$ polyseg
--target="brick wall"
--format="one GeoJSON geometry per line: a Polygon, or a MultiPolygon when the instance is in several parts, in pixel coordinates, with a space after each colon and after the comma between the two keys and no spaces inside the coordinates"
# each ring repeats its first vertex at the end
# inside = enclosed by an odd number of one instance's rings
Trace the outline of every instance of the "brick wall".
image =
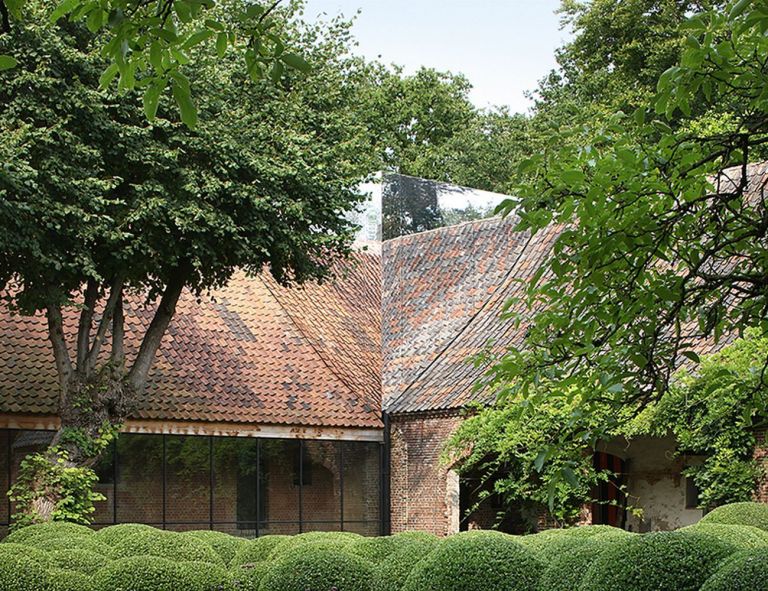
{"type": "Polygon", "coordinates": [[[393,533],[409,530],[422,530],[441,535],[447,535],[458,530],[459,508],[458,479],[439,461],[444,443],[461,421],[455,412],[440,413],[426,413],[391,416],[391,528],[393,533]]]}
{"type": "Polygon", "coordinates": [[[768,430],[762,429],[755,432],[756,440],[756,444],[754,453],[754,457],[763,470],[763,474],[759,481],[755,491],[754,499],[759,502],[768,503],[768,430]]]}

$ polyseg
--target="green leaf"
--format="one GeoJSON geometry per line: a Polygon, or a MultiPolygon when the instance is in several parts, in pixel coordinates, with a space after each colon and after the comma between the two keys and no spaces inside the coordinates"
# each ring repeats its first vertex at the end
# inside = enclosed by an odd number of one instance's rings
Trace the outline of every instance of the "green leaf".
{"type": "Polygon", "coordinates": [[[700,358],[696,352],[688,350],[690,351],[683,351],[681,354],[690,360],[695,363],[700,363],[700,358]]]}
{"type": "Polygon", "coordinates": [[[541,450],[537,455],[534,461],[534,467],[536,471],[541,472],[545,462],[549,454],[547,450],[541,450]]]}
{"type": "Polygon", "coordinates": [[[302,57],[297,54],[293,53],[284,53],[281,57],[282,61],[289,67],[305,73],[311,70],[310,64],[302,57]]]}
{"type": "Polygon", "coordinates": [[[99,86],[101,89],[105,89],[109,87],[112,82],[117,74],[119,70],[118,65],[113,63],[102,73],[99,79],[99,86]]]}
{"type": "Polygon", "coordinates": [[[191,129],[195,129],[197,122],[197,110],[191,97],[189,86],[180,84],[175,80],[172,86],[172,93],[180,111],[182,122],[191,129]]]}
{"type": "Polygon", "coordinates": [[[157,72],[163,72],[162,59],[162,50],[159,41],[153,41],[150,47],[149,58],[149,62],[157,72]]]}
{"type": "Polygon", "coordinates": [[[143,105],[146,118],[151,121],[155,119],[156,114],[159,103],[159,100],[165,88],[165,80],[151,84],[146,90],[143,97],[143,105]]]}
{"type": "Polygon", "coordinates": [[[273,83],[277,84],[281,79],[283,75],[284,71],[284,67],[282,63],[278,61],[276,61],[270,71],[270,77],[273,83]]]}
{"type": "Polygon", "coordinates": [[[560,175],[561,180],[567,185],[573,185],[583,183],[585,179],[585,174],[580,170],[576,169],[572,169],[563,171],[560,175]]]}
{"type": "Polygon", "coordinates": [[[753,0],[739,0],[732,8],[729,14],[729,18],[733,19],[737,18],[743,14],[747,8],[751,5],[753,0]]]}
{"type": "Polygon", "coordinates": [[[571,486],[575,488],[579,487],[580,483],[579,479],[575,472],[571,468],[566,466],[562,469],[562,473],[565,479],[571,486]]]}
{"type": "Polygon", "coordinates": [[[228,36],[226,32],[221,32],[217,34],[216,44],[216,48],[218,57],[221,58],[226,54],[228,43],[228,36]]]}
{"type": "Polygon", "coordinates": [[[193,34],[183,43],[182,48],[185,49],[189,49],[205,41],[213,36],[214,32],[208,29],[204,29],[196,32],[193,34]]]}
{"type": "Polygon", "coordinates": [[[81,0],[62,0],[53,11],[50,16],[51,23],[54,23],[64,16],[70,13],[76,7],[81,4],[81,0]]]}
{"type": "Polygon", "coordinates": [[[0,71],[8,70],[16,67],[18,63],[16,59],[9,55],[0,54],[0,71]]]}

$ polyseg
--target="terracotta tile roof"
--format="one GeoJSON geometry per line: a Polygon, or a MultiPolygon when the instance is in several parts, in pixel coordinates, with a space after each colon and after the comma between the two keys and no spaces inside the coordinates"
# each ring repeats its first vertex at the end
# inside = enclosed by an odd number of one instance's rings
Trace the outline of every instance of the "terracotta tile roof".
{"type": "Polygon", "coordinates": [[[460,408],[479,396],[472,386],[487,368],[470,362],[471,358],[488,346],[497,351],[519,343],[526,327],[514,328],[511,323],[501,321],[499,317],[504,302],[523,289],[548,254],[560,228],[552,227],[538,233],[532,238],[528,232],[514,232],[517,219],[511,218],[493,218],[412,235],[384,243],[383,254],[384,398],[384,409],[392,413],[460,408]],[[429,278],[419,282],[411,280],[418,277],[429,278]]]}
{"type": "MultiPolygon", "coordinates": [[[[147,391],[142,395],[133,418],[167,420],[227,421],[315,426],[381,428],[380,256],[357,252],[353,260],[338,272],[337,279],[322,285],[310,284],[302,288],[282,288],[266,274],[252,279],[238,273],[226,288],[198,300],[190,294],[184,294],[151,372],[147,391]]],[[[0,315],[0,413],[27,413],[56,414],[57,385],[43,316],[21,317],[2,311],[0,315]]],[[[126,350],[129,357],[137,350],[138,337],[148,325],[153,311],[133,301],[126,312],[126,350]]],[[[76,310],[70,310],[65,321],[69,335],[76,329],[76,310]]]]}

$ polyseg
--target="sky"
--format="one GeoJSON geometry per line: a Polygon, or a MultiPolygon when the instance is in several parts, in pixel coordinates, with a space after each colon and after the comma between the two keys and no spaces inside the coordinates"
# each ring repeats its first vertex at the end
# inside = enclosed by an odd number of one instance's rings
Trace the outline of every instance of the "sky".
{"type": "Polygon", "coordinates": [[[360,10],[353,31],[359,43],[358,52],[366,57],[404,66],[407,72],[412,72],[423,65],[466,75],[474,87],[471,94],[472,102],[479,107],[507,105],[513,112],[525,112],[531,105],[524,92],[535,88],[538,82],[555,64],[554,51],[568,39],[568,32],[560,29],[560,17],[554,12],[560,4],[560,0],[307,0],[305,16],[309,20],[321,14],[353,16],[360,10]]]}

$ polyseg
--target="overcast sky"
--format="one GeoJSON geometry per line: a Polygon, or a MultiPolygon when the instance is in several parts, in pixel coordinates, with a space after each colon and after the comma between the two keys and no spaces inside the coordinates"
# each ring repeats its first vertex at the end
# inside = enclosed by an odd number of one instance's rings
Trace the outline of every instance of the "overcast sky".
{"type": "Polygon", "coordinates": [[[364,56],[402,65],[410,72],[423,65],[465,74],[474,86],[471,97],[476,106],[507,105],[514,111],[522,112],[528,110],[529,102],[524,96],[524,91],[534,89],[538,81],[555,65],[554,52],[567,38],[567,32],[559,29],[559,16],[555,14],[560,0],[307,0],[306,18],[311,19],[322,13],[334,16],[340,13],[350,17],[361,11],[353,30],[359,42],[359,52],[364,56]]]}

